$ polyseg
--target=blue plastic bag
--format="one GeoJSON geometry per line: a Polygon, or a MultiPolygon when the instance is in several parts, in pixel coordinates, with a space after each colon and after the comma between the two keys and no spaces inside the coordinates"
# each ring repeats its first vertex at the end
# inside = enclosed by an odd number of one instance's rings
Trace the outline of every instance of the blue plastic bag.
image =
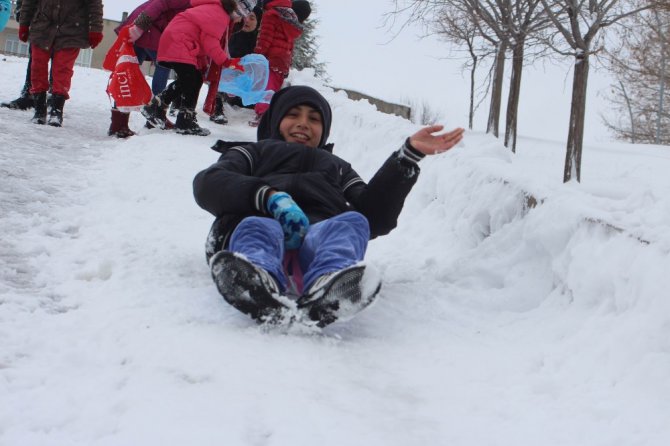
{"type": "Polygon", "coordinates": [[[270,90],[266,90],[269,76],[269,65],[267,60],[263,55],[257,54],[248,54],[240,59],[239,63],[245,71],[229,68],[222,69],[218,90],[241,98],[243,105],[247,105],[259,103],[269,103],[274,92],[270,90]]]}
{"type": "Polygon", "coordinates": [[[10,18],[11,14],[11,0],[0,0],[0,32],[3,31],[10,18]]]}

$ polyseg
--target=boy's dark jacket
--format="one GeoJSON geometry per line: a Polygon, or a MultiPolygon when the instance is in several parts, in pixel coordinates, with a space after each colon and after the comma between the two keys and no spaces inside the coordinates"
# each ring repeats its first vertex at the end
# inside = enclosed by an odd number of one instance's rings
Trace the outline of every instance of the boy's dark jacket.
{"type": "Polygon", "coordinates": [[[197,174],[194,180],[194,193],[197,204],[217,217],[208,242],[208,256],[226,247],[229,236],[240,221],[247,216],[270,216],[265,208],[266,194],[271,188],[288,193],[308,217],[311,224],[351,210],[359,211],[368,219],[372,238],[389,233],[397,224],[397,220],[407,195],[417,180],[419,169],[418,165],[403,158],[396,152],[391,155],[367,185],[348,163],[323,148],[314,149],[298,143],[288,143],[279,137],[279,122],[289,108],[302,104],[310,104],[321,112],[325,125],[320,147],[324,147],[330,128],[331,116],[329,104],[314,90],[309,87],[298,86],[280,91],[273,97],[270,109],[264,116],[258,131],[259,143],[228,143],[220,141],[212,148],[223,153],[217,163],[197,174]]]}

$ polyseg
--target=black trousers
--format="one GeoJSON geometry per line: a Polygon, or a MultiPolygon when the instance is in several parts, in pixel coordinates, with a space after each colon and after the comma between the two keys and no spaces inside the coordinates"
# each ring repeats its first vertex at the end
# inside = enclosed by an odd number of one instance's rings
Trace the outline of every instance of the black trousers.
{"type": "Polygon", "coordinates": [[[203,83],[203,77],[201,72],[194,65],[172,62],[161,62],[160,65],[174,70],[176,74],[176,79],[160,94],[161,100],[164,104],[170,104],[176,100],[182,109],[194,110],[197,104],[199,93],[203,83]]]}

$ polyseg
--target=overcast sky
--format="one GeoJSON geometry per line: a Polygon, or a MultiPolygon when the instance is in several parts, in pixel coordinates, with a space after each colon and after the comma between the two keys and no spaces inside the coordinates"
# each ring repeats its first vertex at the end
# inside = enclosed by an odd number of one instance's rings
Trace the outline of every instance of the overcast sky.
{"type": "MultiPolygon", "coordinates": [[[[448,45],[433,38],[422,38],[423,30],[417,27],[406,28],[395,38],[400,25],[385,23],[384,16],[393,10],[394,0],[310,0],[316,7],[315,17],[320,21],[317,30],[320,60],[327,63],[327,70],[333,86],[349,88],[393,102],[425,103],[442,113],[446,126],[467,126],[469,91],[469,73],[462,68],[464,61],[458,53],[449,51],[448,45]]],[[[570,60],[563,65],[544,65],[524,69],[518,134],[564,140],[567,135],[571,86],[570,60]],[[547,127],[541,120],[551,119],[557,122],[553,133],[547,134],[547,127]]],[[[587,119],[585,140],[601,141],[609,138],[600,120],[599,109],[605,108],[600,92],[608,83],[592,70],[589,79],[590,96],[587,105],[587,119]]],[[[106,0],[104,4],[104,18],[119,20],[123,11],[132,11],[142,0],[106,0]]],[[[484,130],[487,116],[487,100],[476,114],[475,129],[484,130]]]]}

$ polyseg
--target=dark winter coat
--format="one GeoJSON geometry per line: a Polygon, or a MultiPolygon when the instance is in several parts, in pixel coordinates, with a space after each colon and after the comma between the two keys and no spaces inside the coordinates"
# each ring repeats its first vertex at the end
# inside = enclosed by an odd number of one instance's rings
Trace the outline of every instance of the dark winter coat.
{"type": "Polygon", "coordinates": [[[16,1],[15,10],[15,17],[17,22],[21,21],[20,20],[20,12],[22,5],[22,0],[18,0],[16,1]]]}
{"type": "Polygon", "coordinates": [[[235,33],[230,37],[228,47],[231,58],[240,58],[249,54],[253,53],[257,41],[258,31],[244,32],[240,31],[235,33]]]}
{"type": "MultiPolygon", "coordinates": [[[[390,156],[367,185],[348,163],[323,148],[311,148],[298,143],[288,143],[279,136],[279,123],[288,108],[297,104],[310,104],[319,110],[319,100],[310,95],[311,88],[301,86],[283,90],[277,93],[258,130],[260,139],[266,135],[270,138],[254,143],[225,143],[220,141],[215,148],[223,153],[217,163],[197,174],[194,180],[194,194],[197,204],[217,217],[214,227],[217,249],[225,247],[230,234],[239,222],[246,216],[270,216],[265,208],[266,195],[270,189],[287,192],[305,213],[312,224],[354,209],[363,214],[369,221],[372,238],[389,233],[395,227],[406,198],[418,178],[419,166],[402,156],[402,150],[413,150],[408,146],[390,156]],[[288,90],[292,96],[290,101],[282,101],[282,93],[288,90]]],[[[330,125],[330,108],[325,102],[326,109],[320,109],[323,118],[325,138],[321,140],[320,147],[325,147],[330,125]]]]}
{"type": "Polygon", "coordinates": [[[30,43],[46,50],[70,48],[89,48],[89,32],[103,32],[103,9],[102,0],[23,0],[20,13],[20,25],[30,27],[29,31],[30,43]]]}
{"type": "Polygon", "coordinates": [[[291,0],[274,0],[266,4],[255,49],[254,52],[265,56],[268,60],[270,69],[286,77],[289,72],[295,40],[302,34],[303,27],[298,21],[296,14],[291,8],[291,0]]]}
{"type": "Polygon", "coordinates": [[[136,8],[114,31],[118,34],[121,28],[129,24],[135,24],[144,31],[142,35],[135,43],[136,46],[156,51],[158,50],[161,34],[171,20],[179,13],[192,6],[190,0],[149,0],[136,8]]]}

